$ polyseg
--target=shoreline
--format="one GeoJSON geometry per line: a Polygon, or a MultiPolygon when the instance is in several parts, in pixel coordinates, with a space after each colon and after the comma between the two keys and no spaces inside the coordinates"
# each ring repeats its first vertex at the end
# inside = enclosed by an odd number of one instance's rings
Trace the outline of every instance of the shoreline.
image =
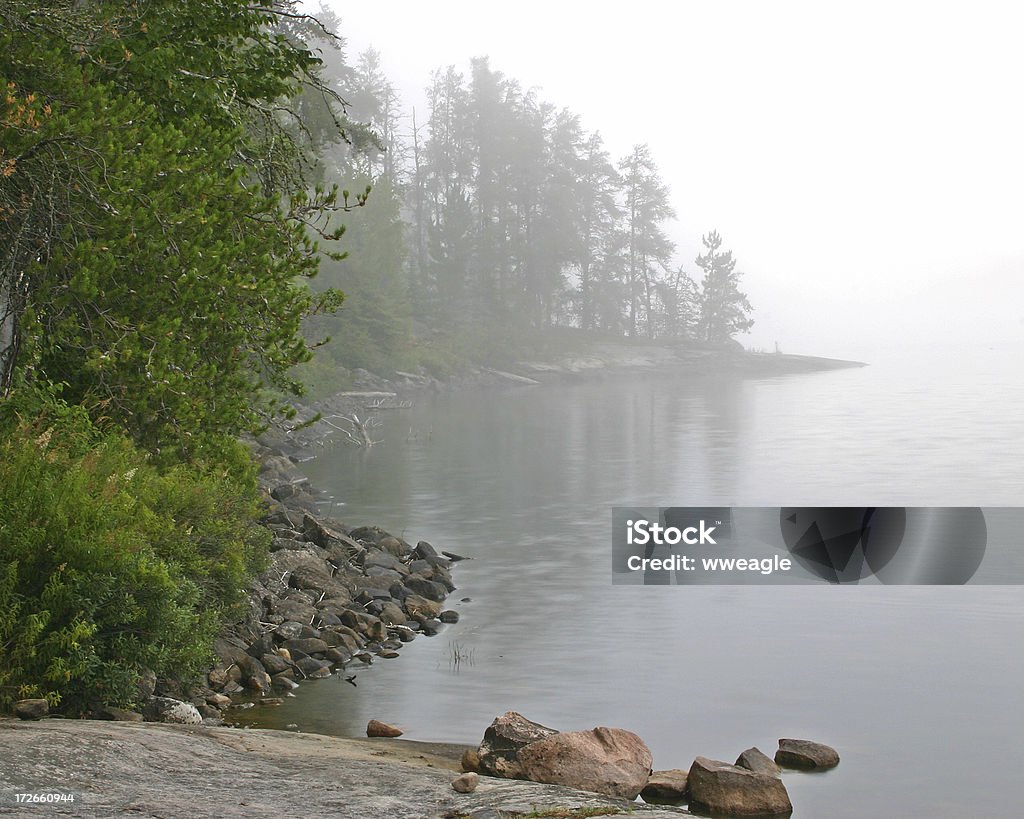
{"type": "Polygon", "coordinates": [[[450,783],[460,770],[452,756],[463,747],[403,740],[353,739],[261,729],[50,719],[32,723],[0,718],[0,784],[8,795],[0,805],[0,815],[41,815],[107,817],[128,815],[181,819],[202,815],[226,817],[332,816],[336,819],[440,819],[526,816],[545,809],[579,810],[608,808],[606,815],[633,815],[661,819],[692,815],[688,811],[622,800],[560,786],[482,776],[474,793],[455,793],[450,783]],[[15,804],[14,793],[71,794],[76,801],[39,804],[15,804]]]}

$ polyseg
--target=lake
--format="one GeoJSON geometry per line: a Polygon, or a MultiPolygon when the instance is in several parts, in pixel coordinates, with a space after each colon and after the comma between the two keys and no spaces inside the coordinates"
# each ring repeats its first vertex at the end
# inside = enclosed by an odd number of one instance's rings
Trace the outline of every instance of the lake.
{"type": "Polygon", "coordinates": [[[326,495],[324,510],[352,525],[374,523],[406,538],[472,557],[452,570],[459,589],[448,600],[462,618],[433,638],[420,638],[403,648],[401,658],[356,668],[358,688],[334,678],[306,684],[264,723],[332,734],[361,735],[370,717],[397,724],[413,739],[477,743],[493,717],[510,709],[564,731],[606,725],[634,730],[651,746],[656,768],[688,767],[696,754],[730,761],[753,744],[772,756],[779,737],[807,738],[833,745],[843,758],[839,768],[823,774],[785,774],[797,818],[1010,816],[1024,803],[1020,774],[1024,766],[1024,588],[1017,586],[612,586],[609,532],[612,506],[721,505],[1019,505],[1024,497],[1024,377],[1015,351],[984,350],[878,362],[866,368],[770,378],[613,377],[576,383],[420,396],[412,408],[382,412],[381,444],[366,452],[331,443],[303,468],[326,495]]]}

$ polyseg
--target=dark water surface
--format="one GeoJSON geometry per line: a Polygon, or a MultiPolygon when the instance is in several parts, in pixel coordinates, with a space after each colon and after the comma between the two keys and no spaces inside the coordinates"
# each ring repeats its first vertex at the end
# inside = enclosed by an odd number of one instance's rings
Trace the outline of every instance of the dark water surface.
{"type": "Polygon", "coordinates": [[[790,773],[785,778],[798,817],[992,817],[1016,815],[1024,800],[1024,587],[612,587],[609,569],[610,509],[617,505],[1020,505],[1024,498],[1024,366],[1007,352],[982,351],[929,363],[902,361],[853,370],[758,380],[641,377],[421,397],[412,409],[383,413],[382,444],[367,452],[330,444],[306,471],[334,499],[324,507],[350,524],[376,523],[406,538],[474,557],[454,567],[458,590],[448,601],[463,617],[435,638],[420,638],[403,648],[401,658],[356,669],[358,688],[335,678],[307,684],[270,718],[275,727],[297,722],[302,730],[359,736],[371,717],[398,724],[414,739],[476,743],[493,717],[511,708],[564,731],[607,725],[637,731],[653,750],[656,768],[688,767],[697,754],[730,761],[753,744],[771,755],[780,736],[815,739],[836,746],[843,759],[838,769],[822,775],[790,773]]]}

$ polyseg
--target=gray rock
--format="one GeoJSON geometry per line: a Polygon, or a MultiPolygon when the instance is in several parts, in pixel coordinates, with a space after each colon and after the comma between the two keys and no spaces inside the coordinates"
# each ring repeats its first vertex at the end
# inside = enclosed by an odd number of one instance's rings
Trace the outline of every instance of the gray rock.
{"type": "Polygon", "coordinates": [[[688,781],[691,808],[727,816],[788,815],[792,810],[792,804],[781,778],[761,774],[723,762],[697,757],[689,770],[688,781]]]}
{"type": "Polygon", "coordinates": [[[293,690],[299,686],[290,675],[294,673],[290,670],[276,675],[272,679],[272,689],[278,691],[289,691],[293,690]]]}
{"type": "Polygon", "coordinates": [[[436,602],[442,602],[448,594],[446,587],[440,583],[430,580],[418,575],[411,575],[405,579],[404,584],[409,590],[415,594],[436,602]]]}
{"type": "Polygon", "coordinates": [[[324,640],[317,638],[296,638],[285,641],[284,647],[291,652],[299,651],[309,655],[324,654],[330,647],[324,640]]]}
{"type": "Polygon", "coordinates": [[[421,626],[423,633],[429,636],[434,636],[441,630],[442,624],[439,620],[430,619],[422,621],[421,626]]]}
{"type": "Polygon", "coordinates": [[[162,722],[178,724],[201,724],[203,719],[196,706],[191,703],[165,697],[152,697],[147,702],[143,710],[144,720],[151,722],[162,722]]]}
{"type": "Polygon", "coordinates": [[[515,711],[509,711],[495,719],[486,730],[478,751],[479,769],[481,773],[506,778],[524,778],[519,760],[520,751],[527,745],[557,734],[557,730],[531,721],[515,711]]]}
{"type": "Polygon", "coordinates": [[[394,602],[388,601],[383,604],[379,619],[387,623],[395,625],[404,625],[408,619],[401,606],[394,602]]]}
{"type": "Polygon", "coordinates": [[[275,537],[272,541],[270,548],[271,553],[282,550],[303,550],[307,548],[307,544],[301,540],[284,537],[275,537]]]}
{"type": "Polygon", "coordinates": [[[295,621],[286,621],[275,628],[275,634],[282,640],[296,639],[301,635],[303,624],[295,621]]]}
{"type": "Polygon", "coordinates": [[[32,698],[17,701],[14,705],[14,713],[19,719],[26,720],[39,720],[48,714],[49,710],[49,706],[47,700],[42,698],[32,698]]]}
{"type": "Polygon", "coordinates": [[[433,546],[428,541],[419,541],[414,549],[412,553],[417,559],[425,559],[429,557],[439,557],[433,546]]]}
{"type": "Polygon", "coordinates": [[[315,658],[314,657],[304,656],[296,661],[296,665],[306,677],[311,678],[324,675],[319,674],[320,671],[326,669],[329,673],[330,664],[328,661],[315,658]]]}
{"type": "Polygon", "coordinates": [[[770,776],[780,776],[781,772],[778,766],[775,762],[756,747],[753,747],[741,753],[737,759],[735,764],[739,767],[745,768],[754,772],[770,776]]]}
{"type": "Polygon", "coordinates": [[[458,612],[453,610],[445,610],[440,613],[439,618],[442,623],[455,623],[459,621],[460,616],[458,612]]]}
{"type": "Polygon", "coordinates": [[[292,664],[277,654],[273,654],[267,653],[261,658],[261,662],[267,672],[272,676],[280,673],[290,668],[292,664]]]}
{"type": "Polygon", "coordinates": [[[805,770],[825,770],[836,767],[839,763],[840,758],[836,750],[829,746],[823,744],[805,740],[783,738],[779,740],[779,748],[775,755],[775,762],[780,766],[805,770]]]}

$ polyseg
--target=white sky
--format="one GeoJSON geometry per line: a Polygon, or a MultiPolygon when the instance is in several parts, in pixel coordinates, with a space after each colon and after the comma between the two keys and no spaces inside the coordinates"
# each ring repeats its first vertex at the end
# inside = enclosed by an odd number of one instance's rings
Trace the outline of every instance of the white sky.
{"type": "Polygon", "coordinates": [[[332,1],[353,56],[370,45],[380,50],[385,68],[406,102],[425,115],[422,93],[432,70],[451,63],[468,72],[469,57],[488,55],[493,68],[539,91],[540,98],[579,113],[587,130],[599,130],[616,160],[636,142],[649,142],[679,217],[670,232],[679,245],[679,260],[693,276],[701,233],[717,228],[736,256],[758,321],[745,343],[771,350],[776,339],[784,351],[871,358],[896,346],[972,343],[1024,347],[1024,5],[1014,3],[872,2],[647,2],[611,4],[522,0],[504,5],[456,0],[381,3],[332,1]]]}

